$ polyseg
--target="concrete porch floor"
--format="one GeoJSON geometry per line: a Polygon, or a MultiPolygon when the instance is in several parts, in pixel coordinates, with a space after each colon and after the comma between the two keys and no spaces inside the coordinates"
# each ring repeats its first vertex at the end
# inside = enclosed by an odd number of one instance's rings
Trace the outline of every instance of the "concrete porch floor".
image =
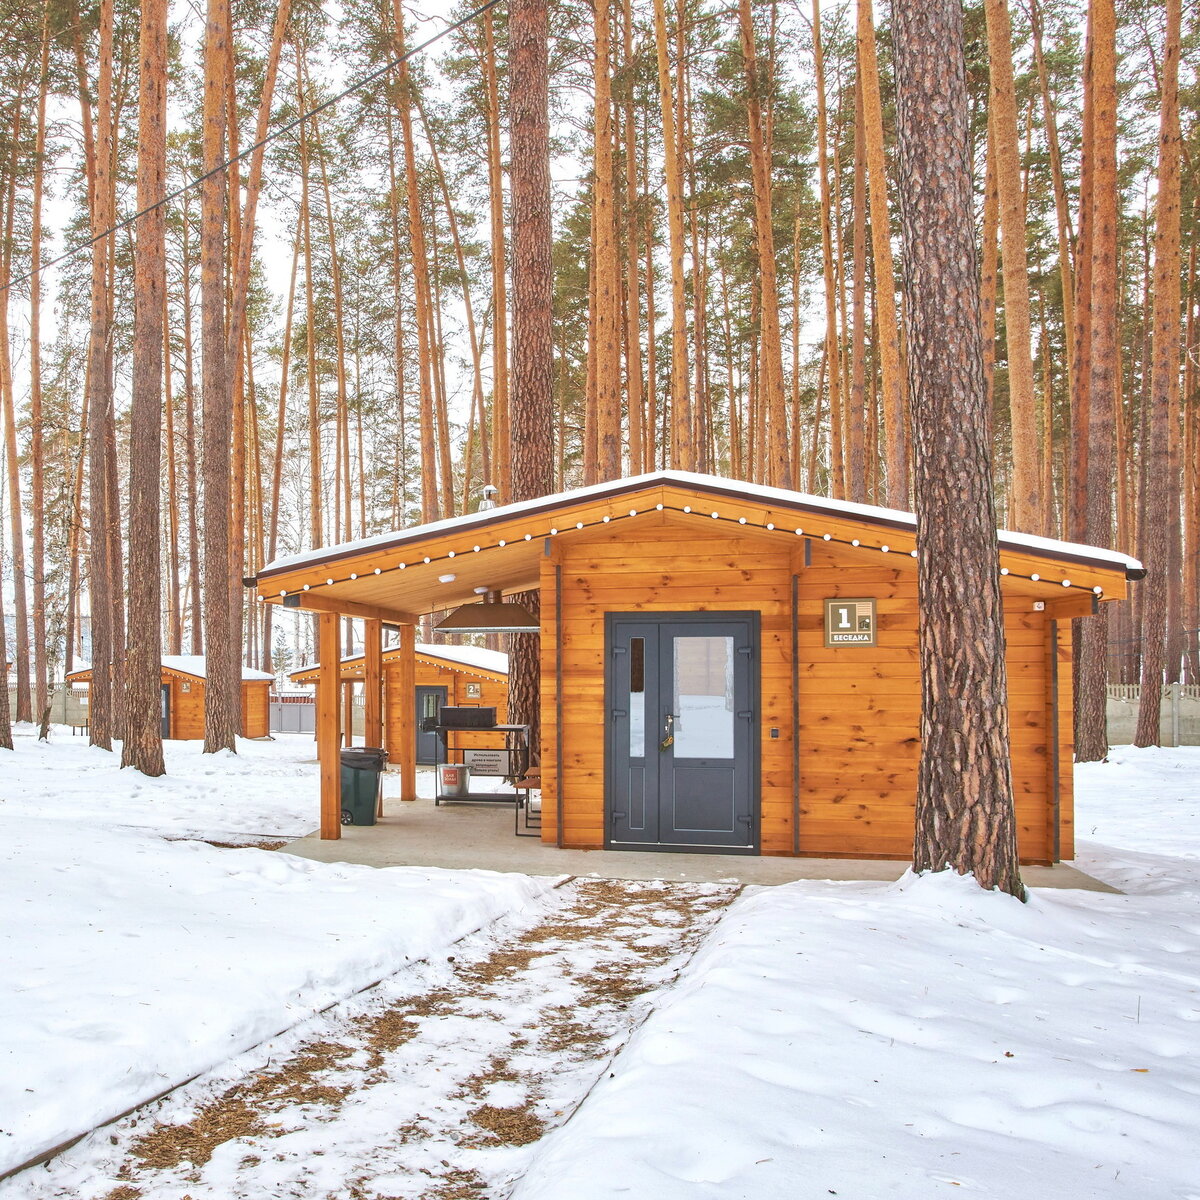
{"type": "MultiPolygon", "coordinates": [[[[323,841],[315,834],[288,843],[281,851],[317,861],[354,863],[378,867],[404,865],[464,869],[474,868],[548,876],[572,875],[603,878],[689,882],[736,881],[743,884],[772,885],[801,880],[894,881],[904,873],[909,864],[896,861],[770,857],[650,852],[561,850],[534,837],[514,836],[512,808],[507,805],[459,804],[436,806],[429,797],[406,803],[388,796],[390,779],[385,782],[385,816],[374,826],[343,826],[341,840],[323,841]]],[[[1027,886],[1113,892],[1113,888],[1073,868],[1062,864],[1052,867],[1024,867],[1021,874],[1027,886]]]]}

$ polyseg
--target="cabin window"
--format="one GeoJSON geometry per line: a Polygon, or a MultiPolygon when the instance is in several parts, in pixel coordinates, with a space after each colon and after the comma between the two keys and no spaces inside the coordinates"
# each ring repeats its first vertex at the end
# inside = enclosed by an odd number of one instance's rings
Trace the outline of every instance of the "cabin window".
{"type": "Polygon", "coordinates": [[[645,638],[633,636],[630,640],[630,687],[629,754],[631,758],[642,758],[645,754],[646,698],[645,691],[645,638]]]}
{"type": "Polygon", "coordinates": [[[676,758],[734,758],[734,638],[721,636],[678,636],[674,639],[674,751],[676,758]]]}

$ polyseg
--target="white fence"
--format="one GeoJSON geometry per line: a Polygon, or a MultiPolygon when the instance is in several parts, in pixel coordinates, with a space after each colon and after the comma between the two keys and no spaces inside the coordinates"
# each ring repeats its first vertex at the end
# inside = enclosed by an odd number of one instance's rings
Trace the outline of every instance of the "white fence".
{"type": "MultiPolygon", "coordinates": [[[[1200,685],[1171,684],[1164,687],[1160,701],[1159,722],[1159,744],[1165,746],[1200,745],[1200,685]]],[[[1134,683],[1108,686],[1107,716],[1108,740],[1113,745],[1132,744],[1136,731],[1140,698],[1140,687],[1134,683]]]]}

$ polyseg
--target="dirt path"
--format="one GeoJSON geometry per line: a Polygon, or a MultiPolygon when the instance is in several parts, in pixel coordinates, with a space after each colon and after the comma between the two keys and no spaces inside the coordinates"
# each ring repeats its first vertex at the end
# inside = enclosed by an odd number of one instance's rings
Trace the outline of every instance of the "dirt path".
{"type": "Polygon", "coordinates": [[[498,924],[453,947],[451,958],[405,970],[318,1019],[182,1090],[160,1104],[95,1135],[42,1171],[29,1172],[29,1200],[68,1196],[82,1200],[271,1200],[284,1197],[349,1200],[449,1200],[504,1197],[525,1169],[539,1139],[567,1119],[653,1004],[652,992],[670,983],[737,891],[736,886],[573,880],[551,893],[536,912],[498,924]]]}

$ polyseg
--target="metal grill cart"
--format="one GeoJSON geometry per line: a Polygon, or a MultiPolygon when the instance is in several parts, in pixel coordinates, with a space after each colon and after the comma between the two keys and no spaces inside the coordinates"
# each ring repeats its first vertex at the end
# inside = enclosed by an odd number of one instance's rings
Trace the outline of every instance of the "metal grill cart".
{"type": "MultiPolygon", "coordinates": [[[[495,724],[495,708],[483,706],[474,708],[442,706],[435,729],[445,750],[445,764],[466,766],[469,776],[507,780],[510,784],[523,777],[529,761],[529,726],[522,724],[495,724]],[[457,738],[469,734],[471,742],[478,741],[480,735],[493,735],[498,745],[483,748],[459,746],[457,738]]],[[[522,798],[516,791],[466,791],[456,794],[443,790],[439,771],[439,788],[434,805],[458,803],[508,803],[516,805],[522,798]]]]}

